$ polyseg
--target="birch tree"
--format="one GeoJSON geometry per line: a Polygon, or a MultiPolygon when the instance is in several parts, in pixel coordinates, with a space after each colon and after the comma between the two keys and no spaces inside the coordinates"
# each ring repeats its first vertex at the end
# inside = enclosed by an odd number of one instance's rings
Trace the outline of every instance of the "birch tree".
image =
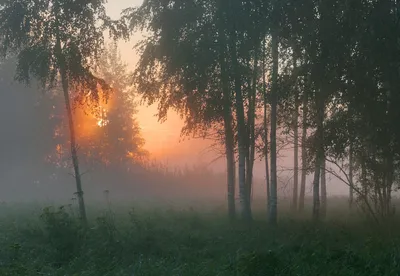
{"type": "Polygon", "coordinates": [[[271,104],[271,128],[270,137],[271,151],[270,155],[271,161],[271,182],[270,201],[269,216],[269,220],[271,224],[277,224],[277,200],[278,202],[277,193],[277,150],[276,144],[277,138],[276,134],[277,122],[277,107],[278,101],[277,97],[278,83],[278,43],[278,32],[274,30],[271,37],[272,41],[272,71],[271,104]]]}
{"type": "Polygon", "coordinates": [[[141,44],[141,58],[134,76],[139,90],[149,103],[159,102],[159,117],[164,120],[168,110],[174,110],[181,114],[185,121],[184,132],[188,134],[187,129],[193,132],[212,129],[216,125],[223,127],[228,173],[228,205],[230,216],[234,214],[234,165],[235,148],[237,144],[240,206],[242,218],[248,221],[252,219],[250,198],[252,177],[252,165],[254,161],[255,149],[254,118],[257,87],[260,81],[258,55],[261,48],[261,34],[266,28],[254,30],[264,16],[261,12],[261,5],[254,6],[238,1],[188,1],[184,3],[179,1],[170,1],[162,2],[154,0],[143,3],[139,8],[127,10],[125,14],[133,31],[145,29],[151,34],[141,44]],[[238,24],[238,18],[242,19],[247,24],[238,24]],[[169,24],[160,24],[168,20],[169,24]]]}
{"type": "Polygon", "coordinates": [[[100,92],[107,94],[111,89],[104,81],[93,74],[94,63],[100,56],[104,42],[103,34],[104,28],[99,26],[99,21],[104,23],[109,20],[105,15],[104,0],[82,1],[28,0],[10,0],[5,2],[0,12],[0,49],[3,57],[9,54],[16,54],[18,59],[16,79],[28,83],[33,78],[37,78],[44,87],[50,88],[57,85],[58,80],[60,80],[64,96],[65,106],[68,116],[70,143],[70,148],[81,218],[86,223],[86,214],[76,140],[76,136],[73,115],[73,102],[84,97],[89,97],[96,101],[99,97],[100,92]]]}

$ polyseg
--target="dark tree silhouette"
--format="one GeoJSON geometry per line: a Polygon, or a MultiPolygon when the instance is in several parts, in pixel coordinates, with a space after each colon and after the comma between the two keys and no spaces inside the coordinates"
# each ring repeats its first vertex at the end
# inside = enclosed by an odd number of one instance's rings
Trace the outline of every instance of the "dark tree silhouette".
{"type": "Polygon", "coordinates": [[[14,1],[10,0],[5,2],[0,12],[0,46],[1,54],[5,56],[10,53],[16,53],[18,61],[16,79],[28,83],[33,76],[38,79],[43,86],[55,86],[60,79],[64,97],[65,107],[67,111],[70,140],[70,147],[81,217],[86,224],[86,215],[76,141],[76,131],[74,123],[71,99],[72,94],[81,99],[91,97],[94,101],[99,99],[99,89],[108,94],[110,88],[104,81],[93,74],[92,65],[99,57],[104,44],[103,34],[104,28],[99,26],[99,20],[104,22],[108,20],[105,14],[104,0],[86,1],[22,0],[14,1]]]}

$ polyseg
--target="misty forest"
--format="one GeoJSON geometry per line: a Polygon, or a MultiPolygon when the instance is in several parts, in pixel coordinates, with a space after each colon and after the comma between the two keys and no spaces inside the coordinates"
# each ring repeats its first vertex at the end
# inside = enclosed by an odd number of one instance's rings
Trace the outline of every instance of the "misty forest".
{"type": "Polygon", "coordinates": [[[181,275],[231,275],[240,276],[283,275],[400,275],[400,219],[398,209],[400,202],[400,2],[395,0],[114,0],[22,0],[0,0],[0,127],[0,275],[94,275],[98,276],[181,275]],[[200,145],[204,145],[209,158],[199,162],[200,145]],[[184,150],[187,157],[183,162],[172,163],[184,150]],[[171,133],[177,133],[178,143],[167,139],[171,133]],[[166,132],[157,131],[170,122],[166,132]]]}

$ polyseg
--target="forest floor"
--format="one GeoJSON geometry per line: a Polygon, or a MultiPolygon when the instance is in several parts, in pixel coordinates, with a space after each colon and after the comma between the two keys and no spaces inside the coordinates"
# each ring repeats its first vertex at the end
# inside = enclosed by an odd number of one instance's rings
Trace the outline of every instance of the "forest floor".
{"type": "Polygon", "coordinates": [[[341,215],[330,214],[330,218],[324,223],[314,224],[307,218],[294,218],[287,214],[281,215],[278,227],[267,225],[264,212],[254,212],[255,220],[250,226],[239,223],[229,223],[223,210],[196,211],[192,209],[180,210],[176,208],[167,210],[131,209],[127,207],[115,207],[111,209],[89,206],[90,225],[84,232],[71,207],[43,209],[31,206],[19,206],[2,205],[0,209],[0,275],[5,276],[55,275],[100,276],[153,276],[178,276],[217,275],[223,276],[308,275],[361,275],[376,276],[400,274],[400,225],[393,220],[389,224],[379,225],[371,221],[360,219],[360,213],[341,215]]]}

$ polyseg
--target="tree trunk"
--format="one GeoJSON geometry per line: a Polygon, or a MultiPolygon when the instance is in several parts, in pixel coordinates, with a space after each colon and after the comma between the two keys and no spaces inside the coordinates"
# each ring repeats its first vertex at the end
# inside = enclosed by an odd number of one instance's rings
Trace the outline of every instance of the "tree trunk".
{"type": "Polygon", "coordinates": [[[248,108],[248,134],[249,140],[248,150],[249,150],[248,154],[247,167],[246,171],[247,175],[246,176],[246,181],[248,198],[248,202],[251,206],[252,198],[253,171],[254,166],[255,154],[255,124],[256,102],[257,80],[258,74],[257,70],[258,60],[259,58],[258,49],[256,49],[254,56],[253,76],[252,81],[252,86],[251,93],[248,94],[249,107],[248,108]]]}
{"type": "Polygon", "coordinates": [[[308,105],[308,96],[305,89],[304,89],[303,102],[302,127],[301,148],[302,146],[302,163],[301,182],[300,186],[299,205],[299,211],[302,212],[304,211],[305,195],[306,182],[307,170],[307,151],[306,147],[307,133],[307,127],[308,105]]]}
{"type": "Polygon", "coordinates": [[[246,160],[246,156],[247,152],[246,143],[244,118],[243,99],[241,91],[240,76],[236,75],[235,77],[236,103],[236,112],[238,125],[239,163],[238,161],[239,179],[239,195],[240,199],[241,207],[242,218],[247,221],[251,220],[251,210],[250,205],[248,201],[248,191],[246,183],[246,166],[245,168],[246,160]]]}
{"type": "Polygon", "coordinates": [[[353,207],[354,196],[353,181],[353,147],[352,142],[350,142],[349,153],[349,191],[349,208],[352,209],[353,207]]]}
{"type": "Polygon", "coordinates": [[[80,170],[79,165],[75,136],[75,129],[69,96],[69,90],[67,77],[65,71],[62,71],[61,74],[63,91],[64,95],[65,104],[67,112],[69,125],[70,134],[71,152],[72,160],[74,171],[74,175],[76,183],[77,193],[79,208],[81,218],[85,225],[87,223],[87,219],[82,187],[80,170]]]}
{"type": "MultiPolygon", "coordinates": [[[[85,227],[87,224],[87,218],[85,205],[84,200],[84,194],[82,189],[81,176],[79,166],[79,161],[78,159],[75,132],[75,128],[69,95],[69,86],[67,73],[65,67],[66,62],[62,52],[61,40],[60,38],[58,17],[55,18],[56,35],[55,56],[60,66],[60,71],[62,87],[63,91],[66,110],[67,111],[69,131],[70,131],[70,136],[71,154],[75,177],[76,184],[79,209],[81,219],[85,227]]],[[[54,7],[56,11],[59,11],[59,4],[60,3],[56,2],[54,7]]],[[[55,13],[58,14],[58,12],[55,13]]]]}
{"type": "Polygon", "coordinates": [[[219,1],[220,6],[219,8],[221,12],[219,15],[220,17],[219,25],[220,33],[219,31],[220,49],[219,58],[221,69],[221,81],[224,105],[223,109],[224,113],[224,121],[225,143],[226,154],[227,168],[227,186],[228,208],[228,212],[230,220],[235,220],[236,216],[235,199],[235,160],[234,149],[235,145],[234,140],[234,135],[232,123],[233,121],[231,103],[231,95],[229,87],[229,77],[227,73],[226,58],[227,51],[226,46],[226,39],[223,30],[225,25],[223,20],[222,13],[223,8],[222,1],[219,1]]]}
{"type": "Polygon", "coordinates": [[[384,182],[384,189],[386,190],[385,207],[385,211],[386,215],[390,215],[392,214],[391,205],[391,196],[392,188],[394,180],[394,165],[393,158],[392,154],[389,154],[387,162],[387,180],[385,184],[384,182]]]}
{"type": "MultiPolygon", "coordinates": [[[[255,156],[255,139],[253,143],[252,141],[251,143],[252,137],[250,140],[250,145],[247,145],[247,150],[248,162],[246,162],[246,187],[247,199],[246,204],[247,202],[248,207],[247,207],[250,219],[252,219],[252,204],[254,195],[253,190],[253,183],[254,177],[253,172],[254,168],[255,156]]],[[[253,135],[255,135],[254,130],[253,128],[253,135]]]]}
{"type": "Polygon", "coordinates": [[[362,191],[364,198],[365,203],[368,204],[369,202],[368,193],[368,189],[367,184],[368,186],[367,179],[366,162],[366,157],[364,154],[361,164],[361,175],[362,191]]]}
{"type": "MultiPolygon", "coordinates": [[[[298,99],[299,95],[297,87],[297,77],[296,77],[294,89],[295,91],[295,107],[293,119],[294,141],[294,169],[293,190],[292,207],[293,211],[296,211],[298,206],[298,154],[299,150],[298,149],[298,126],[299,108],[299,104],[298,99]]],[[[296,70],[297,64],[297,59],[295,54],[294,59],[294,70],[296,70]]]]}
{"type": "Polygon", "coordinates": [[[381,183],[381,179],[377,179],[379,178],[375,177],[375,193],[374,197],[375,209],[376,210],[380,213],[382,219],[384,217],[384,213],[385,207],[384,209],[386,198],[386,189],[382,189],[386,183],[386,174],[384,174],[382,182],[381,183]]]}
{"type": "Polygon", "coordinates": [[[265,169],[266,175],[266,183],[267,203],[267,210],[269,214],[270,206],[270,178],[269,167],[268,148],[268,132],[267,113],[267,107],[265,103],[264,106],[264,117],[265,133],[264,152],[265,169]]]}
{"type": "Polygon", "coordinates": [[[315,162],[315,168],[313,184],[313,219],[314,221],[318,221],[319,220],[320,212],[320,201],[319,192],[320,168],[320,162],[318,157],[317,160],[315,162]]]}
{"type": "Polygon", "coordinates": [[[266,86],[265,65],[265,41],[264,39],[263,48],[263,68],[262,66],[263,74],[263,91],[264,99],[263,106],[264,112],[263,116],[264,130],[264,158],[265,162],[266,182],[267,205],[267,211],[269,214],[270,204],[270,182],[269,171],[268,150],[268,129],[267,108],[267,95],[266,86]]]}
{"type": "Polygon", "coordinates": [[[231,221],[235,220],[236,216],[235,201],[235,169],[234,148],[233,135],[232,126],[227,123],[225,129],[226,156],[227,164],[227,174],[228,206],[228,211],[229,217],[231,221]]]}
{"type": "Polygon", "coordinates": [[[326,162],[325,157],[323,158],[321,169],[321,216],[324,220],[326,218],[327,206],[327,199],[326,180],[326,162]]]}
{"type": "MultiPolygon", "coordinates": [[[[250,139],[250,144],[248,150],[249,151],[247,155],[246,162],[246,188],[247,201],[251,206],[252,198],[252,192],[253,176],[253,172],[255,153],[255,147],[254,140],[251,136],[250,139]]],[[[253,128],[253,133],[254,131],[254,126],[250,126],[248,127],[253,128]]]]}
{"type": "Polygon", "coordinates": [[[224,119],[225,141],[226,156],[227,166],[227,186],[228,208],[228,212],[230,220],[234,220],[236,216],[235,203],[235,170],[234,147],[234,134],[232,128],[232,116],[230,112],[230,107],[225,106],[226,111],[225,112],[224,119]],[[229,109],[229,114],[228,112],[229,109]]]}
{"type": "Polygon", "coordinates": [[[269,222],[274,225],[277,224],[277,150],[276,139],[277,117],[277,105],[278,73],[278,35],[274,29],[272,36],[272,59],[273,63],[272,70],[272,76],[271,99],[271,131],[270,135],[271,151],[270,158],[271,156],[271,186],[270,203],[269,222]]]}
{"type": "Polygon", "coordinates": [[[317,116],[316,120],[317,126],[315,141],[316,145],[315,171],[314,175],[313,188],[313,221],[319,221],[320,217],[320,180],[321,170],[323,166],[324,158],[323,135],[324,106],[323,97],[322,99],[321,90],[316,96],[316,100],[317,116]]]}
{"type": "Polygon", "coordinates": [[[236,24],[238,24],[237,19],[235,15],[237,9],[236,4],[237,0],[231,2],[231,11],[232,15],[231,19],[232,25],[230,41],[230,45],[232,59],[233,75],[235,90],[235,96],[236,114],[238,129],[238,137],[239,159],[238,165],[239,173],[239,195],[240,199],[241,207],[242,218],[246,221],[251,221],[252,219],[251,209],[250,205],[248,201],[246,183],[246,169],[245,165],[246,161],[247,146],[246,139],[246,130],[244,112],[241,77],[239,69],[238,59],[237,54],[237,29],[236,24]]]}

